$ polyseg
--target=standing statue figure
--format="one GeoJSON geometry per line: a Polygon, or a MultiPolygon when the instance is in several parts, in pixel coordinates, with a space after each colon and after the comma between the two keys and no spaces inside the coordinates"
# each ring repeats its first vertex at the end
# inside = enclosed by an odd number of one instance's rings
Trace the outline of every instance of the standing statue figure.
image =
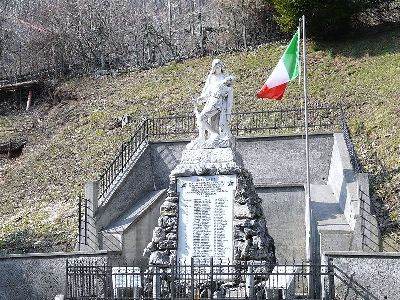
{"type": "Polygon", "coordinates": [[[229,126],[233,102],[233,82],[235,78],[226,72],[223,62],[218,59],[213,59],[212,66],[201,94],[195,101],[195,112],[199,136],[189,144],[187,145],[187,149],[216,148],[220,148],[231,147],[234,139],[230,131],[229,126]],[[199,105],[205,103],[203,108],[199,113],[199,105]]]}

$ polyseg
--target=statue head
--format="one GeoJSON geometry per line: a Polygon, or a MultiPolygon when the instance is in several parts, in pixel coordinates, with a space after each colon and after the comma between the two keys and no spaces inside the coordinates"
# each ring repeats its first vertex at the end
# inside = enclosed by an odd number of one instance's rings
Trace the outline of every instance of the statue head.
{"type": "Polygon", "coordinates": [[[210,74],[218,74],[226,72],[224,70],[225,67],[222,61],[218,59],[214,59],[212,63],[212,67],[211,68],[210,74]]]}

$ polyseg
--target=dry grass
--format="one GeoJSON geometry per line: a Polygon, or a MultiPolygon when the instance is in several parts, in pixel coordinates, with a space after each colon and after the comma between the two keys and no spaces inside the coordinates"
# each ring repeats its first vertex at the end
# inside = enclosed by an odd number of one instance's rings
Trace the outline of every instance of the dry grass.
{"type": "MultiPolygon", "coordinates": [[[[76,239],[76,225],[77,195],[82,192],[84,183],[97,177],[119,148],[122,142],[130,136],[137,122],[147,116],[175,115],[191,111],[191,100],[202,88],[212,57],[205,57],[150,70],[133,72],[115,77],[106,76],[98,78],[88,77],[74,79],[63,83],[59,88],[74,93],[77,100],[66,100],[56,105],[41,104],[34,107],[32,111],[0,117],[0,139],[6,139],[13,135],[27,137],[29,142],[22,157],[11,161],[0,160],[0,248],[7,252],[42,251],[71,249],[76,239]],[[135,122],[124,128],[109,130],[108,125],[114,117],[130,114],[135,122]]],[[[308,71],[310,102],[329,104],[342,103],[348,106],[348,115],[357,150],[365,168],[371,175],[373,197],[380,207],[379,213],[382,229],[386,232],[397,232],[399,227],[400,145],[399,103],[400,69],[400,30],[371,35],[341,43],[320,45],[308,44],[308,71]]],[[[301,105],[301,87],[294,82],[290,84],[284,101],[278,102],[256,99],[255,94],[277,62],[284,49],[281,44],[274,44],[243,52],[219,56],[226,63],[228,71],[236,77],[235,90],[235,111],[244,111],[268,109],[284,106],[301,105]]]]}

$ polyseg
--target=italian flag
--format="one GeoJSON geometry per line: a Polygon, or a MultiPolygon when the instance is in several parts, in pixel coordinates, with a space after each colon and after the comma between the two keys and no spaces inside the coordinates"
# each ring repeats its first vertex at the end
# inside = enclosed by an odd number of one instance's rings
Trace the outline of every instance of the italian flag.
{"type": "Polygon", "coordinates": [[[261,89],[257,94],[257,98],[266,98],[270,99],[281,100],[284,94],[288,82],[296,78],[299,74],[299,34],[300,33],[296,32],[290,42],[283,55],[275,68],[261,89]]]}

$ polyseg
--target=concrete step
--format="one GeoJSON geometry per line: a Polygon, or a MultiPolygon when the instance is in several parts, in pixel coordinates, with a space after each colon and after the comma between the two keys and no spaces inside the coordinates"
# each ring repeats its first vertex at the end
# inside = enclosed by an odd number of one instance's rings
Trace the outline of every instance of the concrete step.
{"type": "Polygon", "coordinates": [[[319,231],[323,231],[348,232],[352,232],[352,231],[346,219],[338,201],[329,185],[311,185],[311,195],[312,207],[314,219],[317,223],[318,229],[319,231]]]}
{"type": "Polygon", "coordinates": [[[314,219],[316,222],[320,243],[320,252],[322,253],[328,251],[350,250],[354,234],[346,219],[343,211],[332,189],[329,185],[311,185],[311,196],[313,213],[314,219]]]}
{"type": "Polygon", "coordinates": [[[112,251],[122,251],[123,235],[125,230],[126,231],[142,214],[146,213],[147,209],[152,206],[155,202],[165,195],[167,189],[161,189],[163,190],[152,191],[147,194],[137,201],[116,220],[109,225],[109,226],[102,230],[101,234],[102,238],[102,249],[112,251]]]}

